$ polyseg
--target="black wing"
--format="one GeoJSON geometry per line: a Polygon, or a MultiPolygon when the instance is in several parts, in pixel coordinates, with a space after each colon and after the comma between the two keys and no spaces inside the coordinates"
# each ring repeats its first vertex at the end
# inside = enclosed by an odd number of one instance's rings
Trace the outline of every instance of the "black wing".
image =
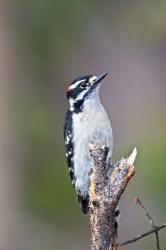
{"type": "MultiPolygon", "coordinates": [[[[69,171],[69,173],[72,183],[72,184],[75,189],[75,179],[74,170],[73,153],[74,155],[73,148],[73,139],[72,122],[72,113],[69,109],[66,114],[66,116],[64,126],[64,136],[65,148],[67,163],[69,171]]],[[[78,200],[82,211],[84,214],[87,214],[89,209],[88,210],[88,205],[89,201],[88,197],[86,198],[84,198],[79,195],[77,195],[78,200]]]]}
{"type": "Polygon", "coordinates": [[[64,138],[65,148],[67,163],[69,170],[70,177],[73,185],[74,187],[75,180],[74,171],[73,154],[73,144],[72,139],[73,141],[72,120],[72,114],[70,110],[68,110],[66,114],[66,116],[64,126],[64,138]]]}

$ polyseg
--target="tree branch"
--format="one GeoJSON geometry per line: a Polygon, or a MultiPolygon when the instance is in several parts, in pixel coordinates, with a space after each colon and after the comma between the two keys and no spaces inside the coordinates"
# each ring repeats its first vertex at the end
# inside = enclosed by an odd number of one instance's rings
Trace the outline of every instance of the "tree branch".
{"type": "Polygon", "coordinates": [[[141,234],[129,240],[117,243],[116,241],[117,235],[117,225],[116,218],[117,206],[120,199],[127,186],[128,183],[134,174],[134,166],[133,166],[137,153],[136,147],[132,153],[127,159],[123,159],[116,163],[112,172],[110,176],[108,175],[106,167],[106,161],[108,152],[108,148],[105,146],[100,146],[95,144],[90,144],[91,166],[92,171],[90,177],[89,200],[91,233],[91,250],[117,250],[118,247],[127,245],[133,243],[150,235],[151,234],[155,234],[156,238],[156,244],[157,250],[160,250],[159,233],[160,230],[166,228],[166,224],[156,226],[152,217],[146,209],[138,197],[135,199],[135,203],[138,204],[145,214],[151,225],[151,230],[141,234]]]}
{"type": "Polygon", "coordinates": [[[90,183],[89,194],[90,200],[89,204],[90,212],[91,236],[91,244],[92,250],[116,250],[118,246],[116,242],[117,231],[116,222],[116,209],[119,201],[129,181],[134,174],[134,166],[133,166],[138,150],[134,149],[131,155],[127,159],[123,159],[118,162],[112,172],[111,176],[107,175],[106,165],[106,161],[108,152],[108,148],[105,146],[94,145],[90,144],[90,150],[92,169],[92,173],[90,177],[90,183]]]}
{"type": "Polygon", "coordinates": [[[148,236],[149,236],[149,235],[154,233],[156,237],[156,242],[157,250],[160,250],[159,235],[159,231],[164,228],[166,228],[166,224],[163,224],[159,226],[156,226],[154,223],[154,221],[152,217],[146,209],[141,201],[137,196],[135,199],[135,203],[138,204],[145,214],[150,223],[152,228],[149,231],[135,237],[129,240],[123,242],[117,243],[117,247],[120,246],[124,246],[135,242],[148,236]]]}
{"type": "Polygon", "coordinates": [[[149,235],[157,232],[164,228],[166,228],[166,224],[161,224],[163,225],[155,226],[156,227],[152,229],[147,232],[144,233],[129,240],[125,240],[127,241],[117,243],[117,246],[122,246],[127,245],[131,243],[133,243],[139,240],[148,236],[149,235]]]}
{"type": "MultiPolygon", "coordinates": [[[[137,196],[135,199],[135,203],[139,205],[144,212],[152,227],[152,229],[156,229],[156,224],[155,226],[154,221],[152,217],[148,211],[146,209],[139,198],[137,196]]],[[[156,242],[157,250],[160,250],[159,237],[158,231],[155,231],[156,238],[156,242]]]]}

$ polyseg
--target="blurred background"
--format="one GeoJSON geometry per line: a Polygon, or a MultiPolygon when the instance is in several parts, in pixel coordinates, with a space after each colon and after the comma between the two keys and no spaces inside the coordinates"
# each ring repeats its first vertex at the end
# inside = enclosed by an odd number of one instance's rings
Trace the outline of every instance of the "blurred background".
{"type": "MultiPolygon", "coordinates": [[[[109,75],[103,83],[101,91],[101,98],[111,120],[114,134],[114,144],[113,161],[115,162],[122,156],[127,156],[136,145],[138,152],[138,157],[136,163],[136,174],[130,183],[121,201],[121,219],[119,233],[119,240],[128,239],[151,228],[143,213],[133,202],[135,196],[139,196],[154,218],[156,223],[166,223],[166,167],[165,163],[166,143],[166,37],[166,0],[160,0],[125,0],[112,1],[54,0],[43,1],[39,0],[19,0],[9,1],[1,0],[0,7],[0,176],[0,250],[51,250],[55,249],[82,250],[90,249],[89,244],[89,224],[88,217],[81,214],[69,178],[64,155],[63,134],[63,121],[68,104],[65,96],[64,89],[77,76],[90,73],[97,74],[109,71],[109,75]]],[[[155,249],[155,239],[153,235],[129,247],[125,249],[155,249]]],[[[160,231],[162,250],[166,245],[166,231],[160,231]]]]}

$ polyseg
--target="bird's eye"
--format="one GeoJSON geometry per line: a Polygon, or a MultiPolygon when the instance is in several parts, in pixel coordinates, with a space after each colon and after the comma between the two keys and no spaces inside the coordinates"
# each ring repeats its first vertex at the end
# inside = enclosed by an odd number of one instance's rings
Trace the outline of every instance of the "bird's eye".
{"type": "Polygon", "coordinates": [[[83,81],[80,85],[80,88],[86,88],[87,86],[88,85],[84,82],[83,81]]]}

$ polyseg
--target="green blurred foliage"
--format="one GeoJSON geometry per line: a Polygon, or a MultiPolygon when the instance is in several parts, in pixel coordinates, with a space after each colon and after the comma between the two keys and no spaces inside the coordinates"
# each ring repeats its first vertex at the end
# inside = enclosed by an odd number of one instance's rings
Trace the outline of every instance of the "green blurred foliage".
{"type": "Polygon", "coordinates": [[[78,1],[73,0],[71,1],[17,1],[16,9],[18,14],[17,18],[20,19],[20,13],[21,15],[21,23],[19,23],[21,30],[20,34],[26,47],[25,50],[30,54],[30,58],[31,68],[34,69],[33,74],[37,74],[38,77],[42,75],[42,77],[46,74],[46,79],[49,79],[50,69],[50,64],[59,60],[65,59],[65,55],[70,47],[74,41],[75,33],[79,32],[86,24],[84,21],[88,10],[88,6],[85,1],[77,0],[78,1]]]}

